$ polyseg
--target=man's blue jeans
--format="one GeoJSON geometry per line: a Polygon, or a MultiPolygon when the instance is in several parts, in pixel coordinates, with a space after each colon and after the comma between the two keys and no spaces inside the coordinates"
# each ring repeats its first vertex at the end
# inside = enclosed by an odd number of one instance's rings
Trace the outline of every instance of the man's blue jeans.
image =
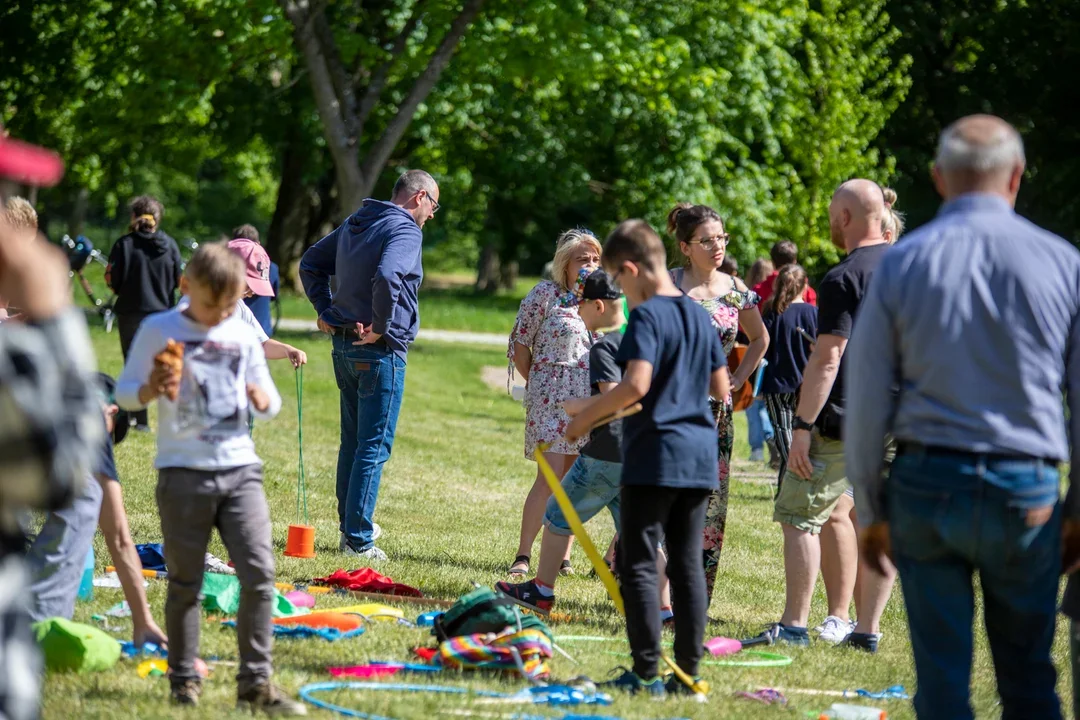
{"type": "Polygon", "coordinates": [[[403,394],[406,369],[405,361],[383,346],[353,346],[353,340],[338,334],[333,336],[333,359],[336,379],[340,392],[340,415],[341,435],[337,469],[337,494],[340,529],[353,549],[360,551],[373,547],[372,522],[384,465],[390,457],[403,394]]]}
{"type": "Polygon", "coordinates": [[[984,602],[985,622],[1001,699],[1003,719],[1036,718],[1055,720],[1062,717],[1055,689],[1056,674],[1050,654],[1055,628],[1057,591],[1061,569],[1060,543],[1061,523],[1060,508],[1042,525],[1030,525],[1026,512],[1056,504],[1059,493],[1059,475],[1057,467],[1039,460],[1005,459],[969,454],[916,453],[899,455],[892,465],[887,498],[892,548],[903,589],[918,680],[915,708],[920,720],[935,718],[954,720],[974,717],[968,698],[973,647],[972,628],[974,608],[973,574],[978,571],[984,602]]]}
{"type": "Polygon", "coordinates": [[[765,442],[774,438],[774,430],[768,416],[764,402],[759,397],[746,409],[746,415],[748,426],[748,436],[749,444],[752,450],[762,450],[765,442]]]}

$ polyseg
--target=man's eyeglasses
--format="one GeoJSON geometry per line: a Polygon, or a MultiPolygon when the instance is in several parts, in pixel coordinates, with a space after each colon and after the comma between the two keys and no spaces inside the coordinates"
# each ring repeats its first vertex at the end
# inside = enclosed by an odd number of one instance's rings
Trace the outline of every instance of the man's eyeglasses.
{"type": "Polygon", "coordinates": [[[730,235],[725,233],[708,238],[688,241],[688,244],[699,244],[706,249],[713,249],[727,246],[730,239],[730,235]]]}
{"type": "Polygon", "coordinates": [[[431,196],[427,191],[424,191],[427,198],[432,206],[432,214],[437,213],[441,206],[439,202],[435,200],[431,196]]]}

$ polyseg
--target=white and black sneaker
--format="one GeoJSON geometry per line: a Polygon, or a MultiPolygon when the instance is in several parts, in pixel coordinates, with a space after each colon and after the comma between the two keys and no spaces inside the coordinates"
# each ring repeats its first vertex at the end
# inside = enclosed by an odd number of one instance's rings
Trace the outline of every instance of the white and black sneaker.
{"type": "MultiPolygon", "coordinates": [[[[383,534],[383,528],[377,523],[373,522],[372,541],[373,542],[377,541],[383,534]]],[[[339,548],[343,553],[348,545],[345,533],[340,533],[339,548]]]]}
{"type": "Polygon", "coordinates": [[[820,640],[836,645],[845,639],[854,629],[855,623],[849,620],[844,620],[836,616],[831,615],[826,617],[822,624],[815,628],[820,640]]]}
{"type": "Polygon", "coordinates": [[[345,555],[359,558],[375,562],[387,561],[388,557],[385,552],[373,545],[365,550],[359,551],[346,544],[345,548],[343,551],[345,555]]]}

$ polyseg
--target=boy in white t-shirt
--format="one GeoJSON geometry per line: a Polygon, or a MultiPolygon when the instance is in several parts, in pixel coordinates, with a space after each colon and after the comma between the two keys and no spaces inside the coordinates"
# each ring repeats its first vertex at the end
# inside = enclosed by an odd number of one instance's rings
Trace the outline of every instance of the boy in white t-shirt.
{"type": "Polygon", "coordinates": [[[202,584],[205,553],[212,529],[216,526],[234,564],[242,590],[237,622],[240,663],[238,678],[238,705],[277,715],[304,715],[307,709],[271,686],[272,605],[274,594],[274,562],[269,511],[262,484],[262,465],[246,427],[249,412],[269,420],[280,410],[281,400],[269,373],[263,351],[253,330],[238,317],[236,303],[245,292],[244,261],[221,243],[200,246],[187,267],[180,287],[189,300],[186,306],[146,317],[133,339],[126,365],[116,386],[119,406],[134,411],[158,400],[159,422],[155,465],[159,472],[157,498],[169,575],[166,627],[170,642],[168,658],[172,701],[182,705],[197,705],[202,683],[194,665],[198,652],[201,611],[199,596],[202,584]],[[176,366],[175,354],[163,353],[172,340],[183,344],[182,365],[176,366]]]}
{"type": "MultiPolygon", "coordinates": [[[[237,302],[236,311],[239,318],[253,328],[268,360],[287,359],[296,367],[307,363],[306,353],[295,347],[270,338],[255,316],[244,301],[245,297],[273,295],[273,290],[267,278],[270,261],[266,251],[257,243],[251,240],[235,239],[228,242],[229,249],[240,256],[245,265],[246,290],[237,302]]],[[[178,307],[183,310],[189,305],[186,296],[181,298],[178,307]]]]}

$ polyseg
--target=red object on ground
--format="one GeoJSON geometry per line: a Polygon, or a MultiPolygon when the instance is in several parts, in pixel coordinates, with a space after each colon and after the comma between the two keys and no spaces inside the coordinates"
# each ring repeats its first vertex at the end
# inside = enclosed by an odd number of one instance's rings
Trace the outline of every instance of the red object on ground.
{"type": "Polygon", "coordinates": [[[369,664],[369,665],[346,667],[332,667],[328,668],[329,673],[335,677],[351,677],[365,679],[384,677],[390,676],[399,672],[403,667],[403,665],[387,665],[369,664]]]}
{"type": "Polygon", "coordinates": [[[419,647],[414,649],[414,653],[423,660],[430,662],[438,652],[438,648],[421,648],[419,647]]]}
{"type": "Polygon", "coordinates": [[[338,570],[328,577],[312,579],[314,584],[331,586],[353,591],[422,598],[423,594],[418,589],[402,584],[394,582],[391,578],[382,575],[369,568],[364,568],[352,571],[338,570]]]}

